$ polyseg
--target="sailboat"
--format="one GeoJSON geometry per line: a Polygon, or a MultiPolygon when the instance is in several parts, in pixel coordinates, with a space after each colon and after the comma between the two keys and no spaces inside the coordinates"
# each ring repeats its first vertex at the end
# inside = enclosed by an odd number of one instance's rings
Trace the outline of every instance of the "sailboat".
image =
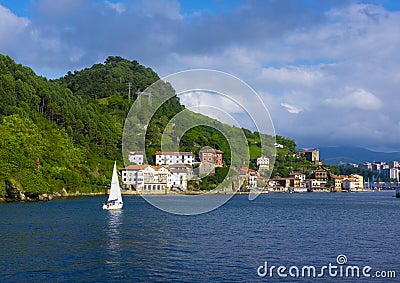
{"type": "Polygon", "coordinates": [[[107,202],[103,204],[103,210],[112,210],[121,209],[123,206],[123,202],[117,172],[116,167],[116,163],[115,161],[114,165],[112,177],[110,193],[107,202]]]}

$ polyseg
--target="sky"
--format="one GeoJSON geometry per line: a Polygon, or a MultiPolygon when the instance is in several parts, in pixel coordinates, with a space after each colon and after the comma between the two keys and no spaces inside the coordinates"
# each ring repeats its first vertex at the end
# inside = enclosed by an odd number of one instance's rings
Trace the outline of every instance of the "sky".
{"type": "MultiPolygon", "coordinates": [[[[16,62],[31,67],[37,74],[50,78],[58,78],[70,71],[79,70],[105,61],[109,55],[118,55],[150,67],[162,77],[176,72],[197,68],[213,69],[231,74],[244,81],[259,95],[269,111],[277,134],[295,139],[299,148],[316,148],[326,146],[353,145],[381,151],[400,151],[400,94],[400,1],[392,0],[360,1],[348,0],[232,0],[181,1],[167,0],[112,0],[0,0],[0,53],[11,56],[16,62]]],[[[185,99],[185,106],[193,106],[196,99],[185,99]]],[[[228,111],[235,111],[222,103],[221,107],[228,111]]],[[[213,97],[203,97],[212,103],[213,97]]]]}

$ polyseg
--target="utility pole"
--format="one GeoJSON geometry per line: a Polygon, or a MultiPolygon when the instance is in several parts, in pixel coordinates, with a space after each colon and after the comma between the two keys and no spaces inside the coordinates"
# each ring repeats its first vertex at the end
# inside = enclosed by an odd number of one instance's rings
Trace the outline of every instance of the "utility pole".
{"type": "Polygon", "coordinates": [[[138,89],[137,94],[138,94],[137,99],[139,108],[140,106],[141,108],[141,100],[142,96],[147,96],[148,98],[148,105],[151,106],[152,104],[152,94],[153,93],[149,92],[148,93],[140,91],[140,89],[138,89]]]}
{"type": "Polygon", "coordinates": [[[151,106],[152,106],[152,93],[150,92],[146,95],[148,95],[148,105],[151,106]]]}
{"type": "Polygon", "coordinates": [[[136,93],[137,93],[137,100],[136,98],[139,107],[141,107],[141,97],[142,91],[141,93],[140,89],[139,87],[136,93]]]}
{"type": "Polygon", "coordinates": [[[130,103],[131,99],[131,92],[132,84],[130,81],[128,84],[128,100],[130,103]]]}

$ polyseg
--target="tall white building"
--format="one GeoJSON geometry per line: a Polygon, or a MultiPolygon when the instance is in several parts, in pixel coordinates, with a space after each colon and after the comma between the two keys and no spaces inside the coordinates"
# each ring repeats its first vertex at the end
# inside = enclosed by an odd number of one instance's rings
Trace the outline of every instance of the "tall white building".
{"type": "Polygon", "coordinates": [[[194,161],[194,156],[192,152],[163,152],[157,151],[156,153],[156,157],[155,164],[158,165],[165,165],[182,164],[186,164],[192,166],[194,161]]]}
{"type": "Polygon", "coordinates": [[[382,170],[382,174],[387,178],[393,179],[394,180],[399,181],[400,178],[399,173],[399,169],[397,168],[386,168],[382,170]]]}
{"type": "Polygon", "coordinates": [[[365,162],[361,164],[359,164],[359,168],[364,168],[370,170],[372,170],[372,164],[369,162],[365,162]]]}
{"type": "Polygon", "coordinates": [[[383,166],[379,163],[373,163],[372,166],[372,171],[381,171],[382,167],[383,166]]]}

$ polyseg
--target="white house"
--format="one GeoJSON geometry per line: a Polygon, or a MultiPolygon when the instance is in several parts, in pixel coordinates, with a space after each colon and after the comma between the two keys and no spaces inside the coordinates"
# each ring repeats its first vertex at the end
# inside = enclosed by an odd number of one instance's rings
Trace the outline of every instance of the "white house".
{"type": "Polygon", "coordinates": [[[194,161],[194,156],[192,152],[163,152],[157,151],[156,153],[156,157],[155,164],[158,165],[165,165],[182,164],[186,164],[192,166],[194,161]]]}
{"type": "Polygon", "coordinates": [[[142,151],[131,151],[129,154],[128,159],[130,162],[139,165],[143,165],[144,161],[144,152],[142,151]]]}
{"type": "Polygon", "coordinates": [[[257,164],[258,168],[262,170],[262,169],[269,170],[270,166],[270,160],[269,158],[265,156],[262,156],[257,158],[257,164]]]}

